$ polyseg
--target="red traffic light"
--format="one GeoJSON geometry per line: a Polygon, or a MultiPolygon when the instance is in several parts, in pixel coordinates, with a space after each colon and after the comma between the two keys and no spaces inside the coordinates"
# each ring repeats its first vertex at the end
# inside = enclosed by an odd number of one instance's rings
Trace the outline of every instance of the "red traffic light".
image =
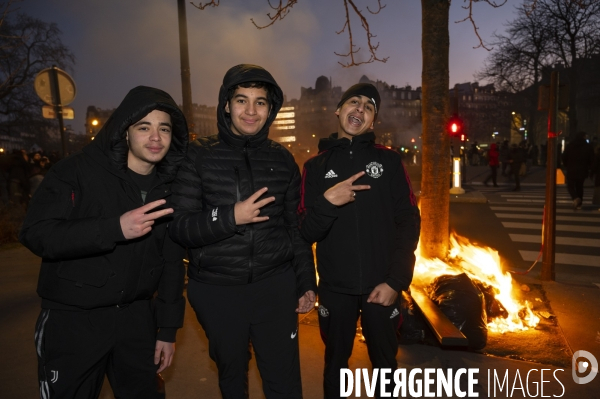
{"type": "Polygon", "coordinates": [[[456,114],[452,116],[448,122],[447,129],[450,136],[454,137],[458,137],[462,134],[463,126],[463,122],[456,114]]]}

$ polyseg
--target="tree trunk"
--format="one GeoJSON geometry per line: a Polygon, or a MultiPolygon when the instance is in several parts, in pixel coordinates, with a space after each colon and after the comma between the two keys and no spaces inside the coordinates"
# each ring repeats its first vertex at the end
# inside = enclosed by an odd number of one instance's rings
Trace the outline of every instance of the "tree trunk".
{"type": "Polygon", "coordinates": [[[422,0],[422,50],[423,58],[422,81],[422,130],[423,153],[420,205],[422,219],[420,244],[422,257],[446,259],[449,247],[449,199],[450,177],[450,155],[449,138],[445,128],[449,113],[449,8],[450,4],[448,0],[422,0]]]}

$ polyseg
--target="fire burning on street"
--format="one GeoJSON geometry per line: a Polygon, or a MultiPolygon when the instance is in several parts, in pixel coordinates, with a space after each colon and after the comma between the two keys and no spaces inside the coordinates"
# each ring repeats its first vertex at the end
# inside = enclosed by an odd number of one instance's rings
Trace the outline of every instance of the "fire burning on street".
{"type": "Polygon", "coordinates": [[[512,278],[510,274],[502,271],[498,252],[491,248],[473,245],[466,238],[459,236],[453,232],[450,237],[450,251],[447,262],[439,259],[425,259],[419,255],[420,249],[416,251],[417,256],[413,284],[424,287],[428,286],[434,278],[444,275],[457,275],[465,272],[471,279],[491,288],[495,298],[503,308],[502,315],[489,320],[487,326],[489,331],[502,333],[524,331],[535,327],[541,320],[533,313],[531,305],[528,301],[520,302],[512,296],[512,278]]]}

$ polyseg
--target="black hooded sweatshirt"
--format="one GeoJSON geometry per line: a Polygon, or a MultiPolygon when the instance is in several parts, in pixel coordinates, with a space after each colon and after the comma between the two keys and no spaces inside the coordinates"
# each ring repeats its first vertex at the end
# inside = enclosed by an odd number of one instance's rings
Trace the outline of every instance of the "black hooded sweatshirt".
{"type": "Polygon", "coordinates": [[[217,113],[219,135],[199,139],[191,144],[187,155],[173,185],[173,205],[175,212],[169,231],[173,240],[187,247],[190,258],[188,277],[200,282],[218,285],[242,285],[258,281],[283,272],[292,267],[296,274],[298,296],[316,288],[313,258],[310,246],[299,234],[296,210],[300,194],[300,179],[299,170],[292,156],[284,147],[268,138],[268,130],[283,102],[283,95],[272,76],[263,68],[252,65],[240,65],[229,70],[220,89],[217,113]],[[270,112],[264,127],[255,136],[237,136],[231,130],[231,117],[225,110],[228,90],[245,82],[267,82],[275,88],[270,112]],[[260,216],[269,216],[269,220],[265,222],[236,226],[234,208],[236,202],[244,201],[262,187],[269,187],[267,192],[260,199],[273,196],[277,199],[260,210],[260,216]]]}
{"type": "Polygon", "coordinates": [[[302,179],[302,197],[299,211],[302,215],[301,232],[306,241],[317,242],[317,268],[320,279],[319,285],[335,292],[354,295],[368,294],[378,285],[385,282],[396,291],[407,290],[412,280],[415,261],[415,254],[420,232],[420,215],[408,176],[401,161],[401,154],[375,143],[375,133],[369,132],[355,137],[351,141],[346,138],[338,139],[337,132],[319,142],[319,154],[305,163],[302,179]],[[366,171],[365,175],[356,181],[354,185],[370,185],[371,189],[356,192],[355,201],[339,207],[330,203],[324,196],[326,190],[362,171],[366,171]]]}
{"type": "Polygon", "coordinates": [[[167,233],[167,216],[156,220],[151,232],[137,239],[125,240],[120,225],[120,216],[147,203],[163,198],[169,200],[171,183],[185,155],[188,142],[188,130],[184,116],[170,96],[165,92],[154,88],[139,86],[130,91],[91,143],[78,152],[59,162],[50,169],[32,199],[20,235],[20,241],[42,259],[37,291],[42,299],[42,308],[72,310],[85,310],[117,305],[125,305],[137,300],[151,299],[158,290],[155,302],[157,325],[160,329],[157,339],[174,343],[177,328],[182,327],[185,304],[182,294],[185,270],[183,264],[184,249],[170,240],[167,233]],[[170,147],[165,157],[155,167],[155,176],[144,202],[138,188],[127,171],[128,146],[126,140],[126,129],[154,110],[160,110],[170,114],[173,127],[170,147]]]}

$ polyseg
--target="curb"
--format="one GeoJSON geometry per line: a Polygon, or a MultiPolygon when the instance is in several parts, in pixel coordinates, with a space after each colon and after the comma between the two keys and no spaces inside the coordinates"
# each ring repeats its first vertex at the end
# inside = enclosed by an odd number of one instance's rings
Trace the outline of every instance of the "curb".
{"type": "MultiPolygon", "coordinates": [[[[463,194],[450,194],[449,199],[451,203],[487,203],[488,201],[486,197],[482,193],[478,191],[468,191],[463,194]]],[[[418,191],[414,193],[417,198],[420,198],[421,191],[418,191]]]]}

